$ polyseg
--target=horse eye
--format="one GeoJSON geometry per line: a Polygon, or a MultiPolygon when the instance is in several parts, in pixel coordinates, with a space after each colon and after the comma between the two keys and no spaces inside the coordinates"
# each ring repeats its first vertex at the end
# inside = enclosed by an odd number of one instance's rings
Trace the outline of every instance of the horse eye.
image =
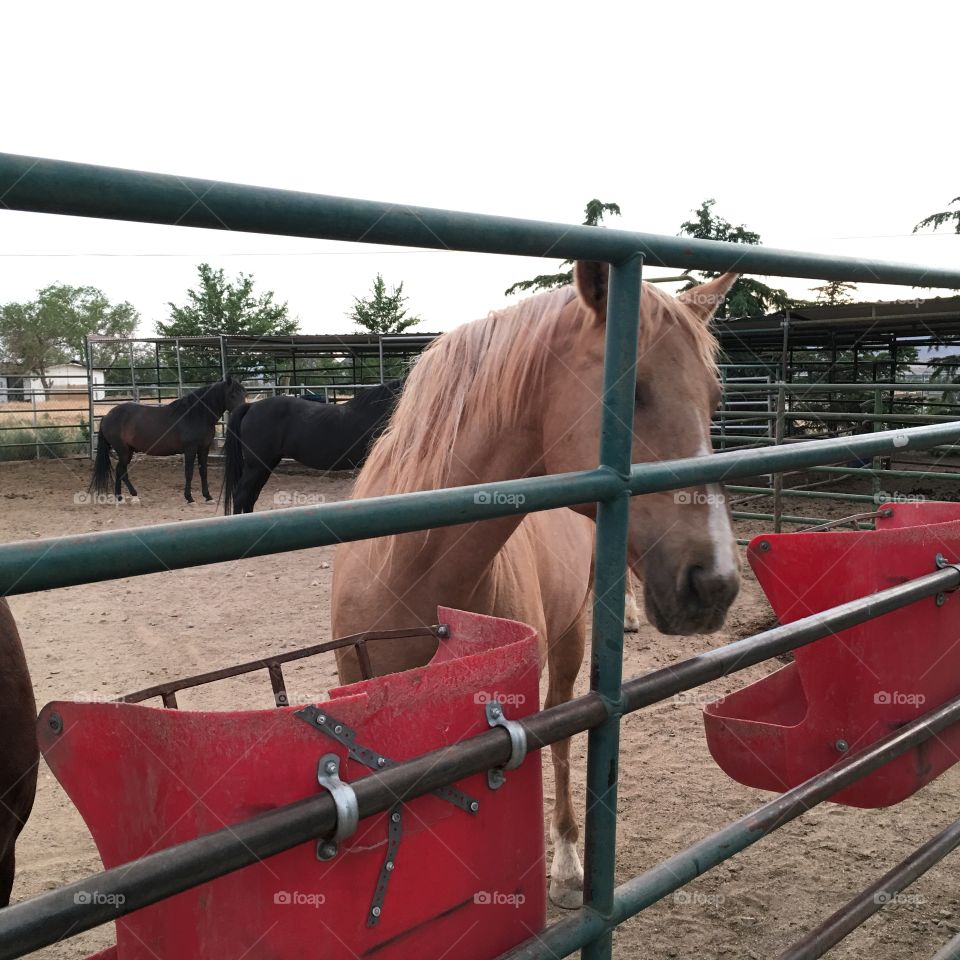
{"type": "Polygon", "coordinates": [[[637,407],[645,405],[647,401],[647,393],[643,384],[637,383],[635,390],[635,403],[637,407]]]}

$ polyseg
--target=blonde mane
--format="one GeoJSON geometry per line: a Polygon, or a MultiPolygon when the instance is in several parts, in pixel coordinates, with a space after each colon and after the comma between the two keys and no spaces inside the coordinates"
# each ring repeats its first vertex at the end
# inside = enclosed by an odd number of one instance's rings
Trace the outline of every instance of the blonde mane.
{"type": "MultiPolygon", "coordinates": [[[[484,423],[491,434],[516,425],[525,405],[537,394],[553,335],[565,307],[578,298],[572,285],[529,298],[518,304],[452,330],[431,343],[413,367],[387,429],[375,443],[354,487],[354,499],[382,493],[403,493],[444,487],[449,473],[453,451],[462,423],[469,420],[484,423]]],[[[708,369],[715,370],[717,344],[707,325],[680,301],[649,284],[643,286],[640,351],[657,336],[665,323],[678,322],[693,338],[699,357],[708,369]]],[[[586,322],[586,313],[580,311],[580,322],[586,322]]]]}

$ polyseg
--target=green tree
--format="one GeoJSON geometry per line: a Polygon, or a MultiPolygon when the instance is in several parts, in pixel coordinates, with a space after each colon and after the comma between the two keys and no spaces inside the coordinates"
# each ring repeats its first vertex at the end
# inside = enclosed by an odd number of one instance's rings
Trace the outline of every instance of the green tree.
{"type": "MultiPolygon", "coordinates": [[[[568,285],[573,282],[573,261],[565,260],[561,265],[562,270],[553,274],[543,274],[527,280],[520,281],[507,288],[505,295],[510,296],[516,293],[530,290],[534,291],[554,289],[568,285]]],[[[590,226],[600,226],[606,214],[621,215],[619,204],[603,202],[597,199],[592,199],[586,204],[583,225],[590,226]]]]}
{"type": "MultiPolygon", "coordinates": [[[[913,233],[917,233],[921,228],[932,227],[935,232],[940,226],[953,221],[955,226],[955,232],[960,235],[960,207],[956,210],[948,210],[935,213],[926,217],[914,226],[913,233]]],[[[960,204],[960,196],[953,198],[948,205],[960,204]]]]}
{"type": "Polygon", "coordinates": [[[817,293],[816,303],[824,305],[837,305],[853,301],[852,292],[856,290],[856,284],[847,282],[834,280],[825,282],[824,285],[810,288],[812,292],[817,293]]]}
{"type": "MultiPolygon", "coordinates": [[[[734,317],[760,315],[798,305],[783,289],[770,287],[751,277],[740,277],[734,284],[717,314],[718,317],[730,316],[734,317]]],[[[736,226],[713,212],[715,199],[707,199],[693,212],[694,217],[681,225],[679,234],[694,238],[752,245],[761,245],[760,235],[741,224],[736,226]]],[[[701,279],[691,281],[684,289],[688,289],[700,282],[718,276],[719,271],[701,271],[701,279]]]]}
{"type": "Polygon", "coordinates": [[[48,373],[50,366],[65,362],[85,362],[85,343],[88,335],[128,337],[135,331],[140,315],[129,302],[112,304],[101,290],[88,286],[80,287],[58,284],[41,289],[35,300],[25,303],[9,303],[0,308],[0,358],[40,378],[47,390],[53,385],[48,373]]]}
{"type": "Polygon", "coordinates": [[[354,306],[348,317],[359,326],[373,334],[386,335],[399,334],[423,321],[420,317],[408,315],[403,303],[409,298],[402,296],[403,286],[402,282],[388,294],[382,276],[378,273],[373,283],[372,296],[366,299],[354,298],[354,306]]]}
{"type": "Polygon", "coordinates": [[[298,320],[290,317],[287,303],[275,302],[272,290],[256,296],[253,275],[239,274],[235,282],[227,281],[223,269],[214,270],[209,264],[203,263],[197,267],[200,282],[198,288],[188,290],[186,303],[181,306],[169,302],[170,320],[156,322],[157,334],[167,337],[237,335],[260,336],[288,336],[296,333],[299,327],[298,320]]]}

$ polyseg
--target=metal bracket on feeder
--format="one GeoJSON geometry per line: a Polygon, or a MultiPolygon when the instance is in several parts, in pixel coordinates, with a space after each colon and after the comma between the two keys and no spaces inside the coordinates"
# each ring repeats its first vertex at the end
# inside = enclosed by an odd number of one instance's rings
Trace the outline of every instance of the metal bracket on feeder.
{"type": "Polygon", "coordinates": [[[507,763],[500,767],[490,769],[487,775],[488,785],[491,790],[498,790],[506,781],[505,771],[515,769],[523,763],[527,753],[527,740],[526,731],[518,721],[506,719],[500,702],[493,700],[487,702],[485,706],[485,714],[487,721],[491,728],[500,726],[507,730],[511,741],[511,754],[507,763]]]}
{"type": "Polygon", "coordinates": [[[321,860],[330,860],[336,855],[339,843],[355,832],[359,821],[359,809],[355,790],[339,778],[340,758],[333,752],[321,757],[318,769],[318,783],[332,794],[337,814],[336,829],[331,837],[317,841],[317,858],[321,860]]]}
{"type": "MultiPolygon", "coordinates": [[[[941,553],[937,553],[935,559],[935,564],[938,570],[951,568],[960,573],[960,563],[950,563],[941,553]]],[[[936,596],[936,604],[938,607],[943,606],[946,600],[946,592],[954,592],[960,588],[959,586],[947,591],[941,591],[936,596]]]]}

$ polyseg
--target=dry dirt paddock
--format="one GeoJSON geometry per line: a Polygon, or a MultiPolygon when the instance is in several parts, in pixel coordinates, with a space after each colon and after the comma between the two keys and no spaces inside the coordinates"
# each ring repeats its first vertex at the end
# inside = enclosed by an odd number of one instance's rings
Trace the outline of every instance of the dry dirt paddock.
{"type": "MultiPolygon", "coordinates": [[[[324,548],[12,598],[12,607],[23,636],[39,704],[58,698],[112,697],[171,678],[329,639],[329,590],[333,550],[324,548]]],[[[960,767],[955,767],[920,795],[892,809],[865,812],[826,804],[812,811],[629,922],[616,933],[615,954],[621,958],[771,958],[957,816],[960,767]]],[[[624,719],[618,857],[619,879],[636,874],[757,806],[769,796],[731,782],[712,762],[705,744],[698,705],[667,702],[624,719]]],[[[142,502],[119,507],[77,504],[73,495],[86,489],[89,467],[86,461],[0,464],[0,542],[145,525],[214,515],[214,504],[186,505],[181,498],[182,468],[178,460],[140,460],[131,468],[142,502]]],[[[911,888],[905,901],[888,907],[829,955],[835,958],[885,960],[928,957],[960,927],[959,854],[954,854],[911,888]]],[[[35,811],[18,847],[19,872],[13,898],[21,899],[100,869],[98,855],[83,824],[50,774],[42,768],[35,811]]],[[[631,677],[750,633],[769,623],[769,608],[749,574],[724,632],[710,637],[668,638],[648,629],[627,637],[625,675],[631,677]]],[[[273,703],[266,677],[256,674],[180,698],[184,708],[268,707],[273,703]]],[[[347,496],[352,478],[284,470],[267,485],[257,509],[271,509],[278,492],[339,499],[347,496]]],[[[333,660],[293,666],[286,671],[290,690],[318,699],[334,681],[333,660]]],[[[103,927],[36,955],[67,960],[83,957],[112,941],[112,930],[103,927]]],[[[769,667],[758,667],[703,690],[719,696],[763,674],[769,667]]],[[[573,751],[581,809],[586,737],[580,736],[573,751]]],[[[548,761],[545,788],[549,803],[553,791],[548,761]]],[[[211,488],[219,487],[219,466],[214,465],[211,488]]]]}

